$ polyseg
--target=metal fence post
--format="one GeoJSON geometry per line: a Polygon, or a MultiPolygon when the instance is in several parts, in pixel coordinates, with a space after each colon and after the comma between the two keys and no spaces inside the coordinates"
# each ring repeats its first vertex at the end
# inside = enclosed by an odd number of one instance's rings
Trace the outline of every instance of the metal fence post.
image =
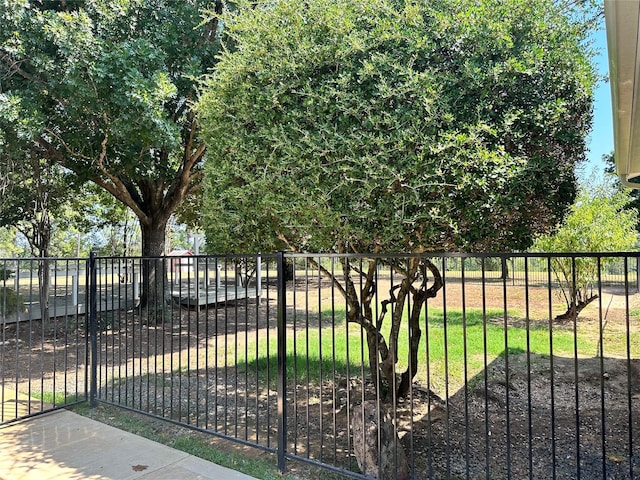
{"type": "Polygon", "coordinates": [[[89,321],[91,366],[90,391],[90,407],[94,409],[96,405],[97,385],[97,364],[98,360],[97,341],[97,295],[96,252],[91,252],[88,264],[88,277],[89,281],[88,288],[88,317],[89,321]]]}
{"type": "Polygon", "coordinates": [[[280,472],[285,472],[286,434],[287,423],[286,414],[286,260],[283,252],[277,252],[277,359],[278,363],[277,394],[278,418],[278,433],[277,437],[278,441],[277,461],[280,472]]]}

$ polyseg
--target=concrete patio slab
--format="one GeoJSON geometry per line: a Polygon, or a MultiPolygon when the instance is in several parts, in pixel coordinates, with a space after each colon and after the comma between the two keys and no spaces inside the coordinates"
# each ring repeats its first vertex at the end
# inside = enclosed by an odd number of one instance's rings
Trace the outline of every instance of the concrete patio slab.
{"type": "Polygon", "coordinates": [[[66,480],[95,479],[104,480],[154,479],[162,480],[205,479],[254,480],[249,476],[214,464],[180,451],[65,410],[54,412],[0,427],[0,480],[66,480]]]}

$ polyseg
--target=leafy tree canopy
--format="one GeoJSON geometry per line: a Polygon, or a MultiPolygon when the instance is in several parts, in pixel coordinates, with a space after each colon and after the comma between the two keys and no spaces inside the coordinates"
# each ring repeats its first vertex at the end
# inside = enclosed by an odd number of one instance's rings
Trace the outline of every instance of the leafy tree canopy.
{"type": "Polygon", "coordinates": [[[596,76],[585,41],[589,25],[560,3],[549,0],[436,0],[423,2],[383,0],[278,0],[240,3],[237,10],[223,14],[227,44],[214,73],[204,80],[198,110],[210,149],[204,213],[208,247],[220,251],[291,249],[313,251],[402,251],[526,249],[535,234],[547,232],[561,220],[575,195],[574,165],[585,158],[585,138],[592,121],[592,92],[596,76]]]}
{"type": "MultiPolygon", "coordinates": [[[[14,258],[28,255],[28,251],[20,245],[17,240],[19,232],[14,228],[0,227],[0,258],[14,258]]],[[[2,280],[2,269],[6,267],[0,264],[0,280],[2,280]]]]}
{"type": "MultiPolygon", "coordinates": [[[[134,212],[139,221],[142,239],[141,254],[150,258],[164,254],[166,222],[182,201],[200,182],[206,148],[200,140],[191,105],[196,93],[196,79],[214,65],[219,43],[218,19],[202,22],[202,9],[221,10],[221,0],[21,0],[3,0],[0,4],[0,152],[0,158],[27,156],[64,166],[82,181],[92,181],[134,212]]],[[[143,263],[142,307],[161,308],[166,303],[168,290],[161,261],[143,263]]]]}
{"type": "Polygon", "coordinates": [[[62,218],[65,207],[69,205],[78,190],[70,177],[70,172],[56,164],[50,164],[45,161],[25,155],[22,162],[17,162],[12,165],[3,165],[2,174],[5,184],[2,190],[2,201],[0,205],[0,227],[15,227],[24,237],[28,243],[33,256],[47,257],[51,253],[50,249],[54,218],[62,218]]]}
{"type": "Polygon", "coordinates": [[[78,0],[54,1],[4,0],[0,7],[0,156],[18,158],[25,154],[63,165],[82,180],[91,180],[134,211],[143,229],[143,255],[162,255],[166,221],[182,200],[199,183],[205,148],[199,140],[190,106],[195,94],[195,79],[214,64],[218,45],[217,20],[202,23],[201,13],[204,8],[215,10],[217,2],[212,0],[78,0]]]}
{"type": "MultiPolygon", "coordinates": [[[[618,178],[615,182],[619,189],[626,189],[629,193],[631,200],[625,207],[627,209],[635,209],[640,211],[640,189],[627,189],[622,185],[618,178]]],[[[613,152],[612,153],[603,155],[602,159],[605,163],[605,172],[611,174],[615,174],[615,156],[613,152]]],[[[636,230],[640,233],[640,217],[636,225],[636,230]]]]}

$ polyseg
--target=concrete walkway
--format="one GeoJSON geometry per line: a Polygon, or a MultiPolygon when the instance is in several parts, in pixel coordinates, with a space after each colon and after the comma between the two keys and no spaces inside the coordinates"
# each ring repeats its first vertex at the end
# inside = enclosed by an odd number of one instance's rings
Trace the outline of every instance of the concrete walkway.
{"type": "Polygon", "coordinates": [[[0,480],[68,480],[101,479],[126,480],[130,479],[179,480],[203,479],[230,480],[254,480],[248,476],[141,437],[65,410],[61,410],[0,427],[0,480]]]}

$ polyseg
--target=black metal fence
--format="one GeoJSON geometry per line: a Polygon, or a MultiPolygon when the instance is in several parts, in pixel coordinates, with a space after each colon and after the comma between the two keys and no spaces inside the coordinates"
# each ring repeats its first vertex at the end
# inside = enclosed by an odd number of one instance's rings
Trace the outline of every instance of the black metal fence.
{"type": "Polygon", "coordinates": [[[87,382],[89,372],[87,368],[88,363],[87,324],[85,320],[86,292],[86,259],[0,259],[0,320],[2,328],[0,343],[0,376],[2,380],[0,422],[5,422],[86,401],[88,397],[87,382]]]}
{"type": "Polygon", "coordinates": [[[499,255],[359,256],[274,254],[270,255],[173,257],[157,259],[92,257],[88,260],[50,260],[49,319],[31,318],[40,295],[37,260],[0,261],[13,274],[2,279],[2,336],[3,421],[84,400],[109,403],[148,414],[275,453],[282,469],[289,461],[310,463],[353,478],[543,478],[634,478],[640,476],[640,324],[636,254],[499,255]],[[18,307],[12,310],[11,289],[15,292],[18,307]],[[31,407],[24,412],[13,406],[22,402],[31,407]]]}

